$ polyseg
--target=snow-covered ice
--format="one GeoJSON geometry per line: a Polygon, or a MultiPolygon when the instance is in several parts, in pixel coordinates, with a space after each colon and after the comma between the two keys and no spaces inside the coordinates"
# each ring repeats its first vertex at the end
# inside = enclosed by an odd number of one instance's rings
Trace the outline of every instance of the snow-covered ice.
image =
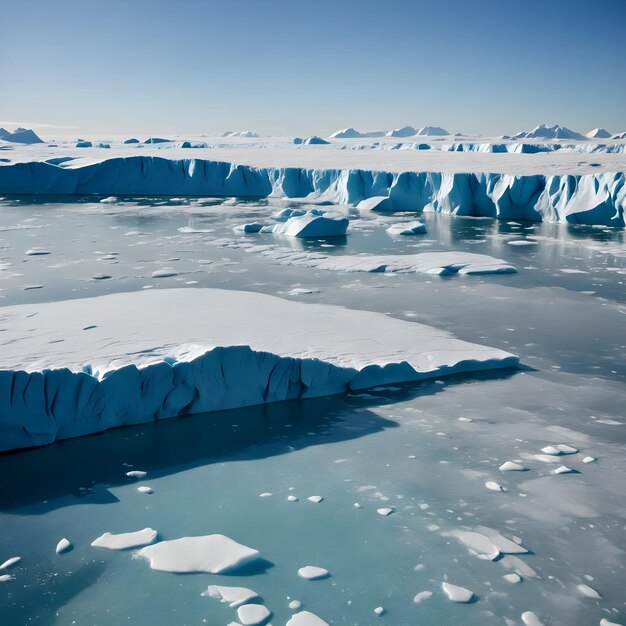
{"type": "Polygon", "coordinates": [[[113,534],[115,533],[106,532],[90,543],[94,547],[100,547],[112,550],[124,550],[148,545],[153,543],[156,539],[158,535],[157,531],[148,527],[138,531],[113,534]]]}

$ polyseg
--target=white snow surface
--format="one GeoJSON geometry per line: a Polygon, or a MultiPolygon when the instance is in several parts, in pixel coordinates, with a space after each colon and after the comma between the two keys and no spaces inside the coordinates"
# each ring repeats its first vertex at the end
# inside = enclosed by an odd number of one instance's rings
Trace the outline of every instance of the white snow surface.
{"type": "Polygon", "coordinates": [[[4,307],[0,313],[3,330],[0,336],[0,440],[5,449],[44,444],[51,441],[162,418],[303,397],[315,397],[388,384],[434,378],[449,374],[517,366],[518,357],[500,350],[458,340],[449,333],[423,324],[398,320],[379,313],[346,309],[329,305],[294,302],[259,293],[216,289],[186,288],[150,290],[65,301],[4,307]],[[41,341],[45,340],[47,348],[42,354],[41,341]]]}
{"type": "Polygon", "coordinates": [[[257,593],[249,588],[241,587],[210,585],[203,594],[211,598],[218,599],[222,602],[228,603],[231,608],[235,608],[250,601],[259,597],[257,593]]]}
{"type": "Polygon", "coordinates": [[[243,566],[257,560],[260,556],[259,551],[239,543],[229,537],[219,534],[201,536],[183,537],[178,539],[163,541],[143,548],[137,552],[137,556],[148,560],[151,568],[155,570],[176,573],[198,573],[202,572],[217,574],[234,571],[243,566]]]}
{"type": "Polygon", "coordinates": [[[90,544],[94,547],[100,547],[115,550],[121,550],[143,546],[153,543],[157,537],[157,531],[148,527],[139,531],[115,534],[107,532],[96,539],[90,544]]]}
{"type": "Polygon", "coordinates": [[[301,611],[301,612],[294,614],[291,618],[287,623],[286,626],[329,626],[329,624],[313,613],[306,611],[301,611]]]}

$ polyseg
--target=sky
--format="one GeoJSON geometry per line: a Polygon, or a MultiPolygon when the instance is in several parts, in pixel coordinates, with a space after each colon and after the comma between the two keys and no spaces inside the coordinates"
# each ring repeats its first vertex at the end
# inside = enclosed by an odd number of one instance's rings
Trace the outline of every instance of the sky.
{"type": "Polygon", "coordinates": [[[626,0],[63,0],[0,0],[0,126],[27,125],[46,137],[58,134],[96,135],[197,134],[249,129],[265,134],[327,134],[349,125],[363,131],[404,126],[440,125],[452,132],[496,135],[530,129],[539,123],[558,123],[583,132],[600,125],[615,133],[626,129],[626,0]]]}

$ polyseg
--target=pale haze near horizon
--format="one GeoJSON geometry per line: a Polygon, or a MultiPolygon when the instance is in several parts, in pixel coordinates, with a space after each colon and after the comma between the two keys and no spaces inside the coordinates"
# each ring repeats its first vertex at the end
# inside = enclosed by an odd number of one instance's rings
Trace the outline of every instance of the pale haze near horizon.
{"type": "Polygon", "coordinates": [[[27,125],[49,136],[57,134],[210,134],[249,129],[265,134],[328,134],[347,125],[362,130],[381,130],[406,125],[440,125],[450,131],[489,135],[510,134],[542,123],[559,123],[584,133],[600,125],[614,133],[626,130],[626,2],[620,0],[522,1],[476,0],[414,0],[317,2],[233,0],[228,2],[189,0],[176,3],[154,0],[93,2],[73,0],[4,0],[1,5],[0,74],[3,78],[0,126],[27,125]]]}

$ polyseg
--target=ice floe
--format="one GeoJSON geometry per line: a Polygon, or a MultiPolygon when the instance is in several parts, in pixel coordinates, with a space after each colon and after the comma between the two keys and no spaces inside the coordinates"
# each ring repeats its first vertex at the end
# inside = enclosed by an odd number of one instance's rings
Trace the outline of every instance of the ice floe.
{"type": "Polygon", "coordinates": [[[104,533],[92,542],[90,546],[106,548],[113,550],[122,550],[144,546],[151,544],[156,540],[158,534],[156,530],[148,527],[139,531],[115,534],[108,532],[104,533]]]}
{"type": "Polygon", "coordinates": [[[270,618],[271,613],[265,606],[258,604],[244,604],[237,609],[238,618],[243,626],[257,626],[265,623],[270,618]]]}
{"type": "Polygon", "coordinates": [[[582,583],[582,584],[577,585],[577,590],[585,597],[598,600],[602,599],[602,595],[598,591],[586,584],[582,583]]]}
{"type": "Polygon", "coordinates": [[[468,603],[475,597],[473,592],[469,589],[446,582],[442,582],[442,589],[451,601],[459,603],[468,603]]]}
{"type": "Polygon", "coordinates": [[[285,626],[329,626],[329,624],[315,614],[308,611],[301,611],[301,612],[294,614],[289,620],[285,626]]]}
{"type": "Polygon", "coordinates": [[[229,604],[230,608],[235,608],[259,597],[257,593],[249,588],[241,587],[222,586],[216,585],[210,585],[204,593],[202,594],[211,598],[218,599],[222,602],[229,604]]]}
{"type": "Polygon", "coordinates": [[[0,565],[0,571],[3,570],[7,569],[14,565],[18,564],[22,559],[23,558],[19,556],[15,556],[10,558],[6,560],[1,564],[0,565]]]}
{"type": "Polygon", "coordinates": [[[55,549],[56,553],[59,554],[64,553],[68,551],[73,547],[71,543],[67,538],[62,538],[58,543],[55,549]]]}
{"type": "Polygon", "coordinates": [[[305,304],[257,293],[209,289],[188,288],[112,294],[93,298],[3,307],[3,329],[0,339],[4,367],[0,376],[0,412],[0,446],[5,449],[42,444],[58,439],[100,431],[114,426],[151,421],[155,419],[301,397],[314,397],[388,384],[421,380],[448,374],[516,366],[518,358],[503,351],[461,341],[442,330],[412,322],[404,322],[382,314],[318,304],[305,304]],[[39,335],[48,336],[47,352],[41,353],[39,335]],[[258,319],[264,319],[263,332],[258,332],[258,319]],[[78,332],[88,326],[89,333],[78,332]]]}
{"type": "Polygon", "coordinates": [[[518,463],[511,461],[507,461],[499,467],[499,471],[524,471],[526,468],[522,465],[518,463]]]}
{"type": "Polygon", "coordinates": [[[309,580],[317,580],[326,578],[330,575],[328,570],[324,568],[317,566],[313,566],[309,565],[301,568],[297,571],[299,577],[309,580]]]}
{"type": "Polygon", "coordinates": [[[428,232],[425,224],[419,220],[407,223],[396,223],[386,229],[386,232],[391,235],[410,236],[418,234],[423,234],[428,232]]]}
{"type": "Polygon", "coordinates": [[[186,573],[203,572],[216,574],[234,571],[261,558],[259,551],[239,543],[221,533],[211,535],[184,537],[177,539],[163,541],[143,548],[137,552],[137,556],[148,560],[151,568],[155,570],[179,573],[186,573]]]}

